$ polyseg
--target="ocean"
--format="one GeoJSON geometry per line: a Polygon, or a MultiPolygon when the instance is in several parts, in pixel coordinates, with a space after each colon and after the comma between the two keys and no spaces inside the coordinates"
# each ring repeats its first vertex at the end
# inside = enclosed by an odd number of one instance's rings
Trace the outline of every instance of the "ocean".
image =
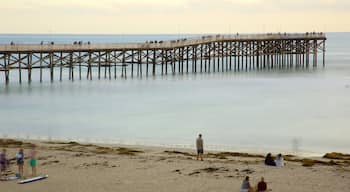
{"type": "MultiPolygon", "coordinates": [[[[318,155],[332,151],[350,153],[350,40],[350,33],[327,33],[326,50],[326,68],[319,63],[318,69],[300,70],[233,72],[202,74],[190,74],[121,79],[79,80],[72,82],[68,80],[51,82],[47,80],[40,84],[36,78],[31,85],[25,83],[21,85],[13,81],[9,86],[5,86],[3,72],[0,72],[0,137],[8,138],[71,140],[83,142],[160,146],[183,148],[194,148],[195,140],[200,132],[203,136],[206,149],[264,153],[271,152],[296,153],[305,155],[318,155]]],[[[70,43],[80,41],[95,43],[122,42],[141,42],[152,40],[166,40],[197,36],[183,34],[165,35],[44,35],[0,34],[0,44],[8,44],[12,41],[16,43],[35,43],[55,41],[55,43],[70,43]]]]}

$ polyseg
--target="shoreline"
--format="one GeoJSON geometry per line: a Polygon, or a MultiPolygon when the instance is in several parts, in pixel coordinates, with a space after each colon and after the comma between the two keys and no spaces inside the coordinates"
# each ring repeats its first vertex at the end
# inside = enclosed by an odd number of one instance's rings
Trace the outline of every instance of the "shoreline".
{"type": "MultiPolygon", "coordinates": [[[[7,139],[18,140],[26,142],[67,142],[75,142],[83,144],[91,144],[109,146],[123,146],[130,147],[153,148],[166,148],[179,150],[196,151],[195,144],[171,144],[153,143],[141,141],[125,141],[121,140],[115,141],[86,139],[61,139],[42,137],[33,138],[13,137],[0,137],[0,139],[7,139]]],[[[319,158],[326,154],[330,152],[335,152],[347,154],[347,152],[337,151],[331,150],[322,152],[318,152],[311,150],[301,150],[297,152],[281,147],[282,148],[272,147],[255,147],[250,145],[248,146],[238,146],[215,144],[210,144],[205,146],[206,150],[212,152],[231,152],[250,153],[264,155],[268,153],[279,153],[291,155],[300,157],[309,158],[319,158]],[[259,148],[259,150],[256,149],[259,148]]]]}

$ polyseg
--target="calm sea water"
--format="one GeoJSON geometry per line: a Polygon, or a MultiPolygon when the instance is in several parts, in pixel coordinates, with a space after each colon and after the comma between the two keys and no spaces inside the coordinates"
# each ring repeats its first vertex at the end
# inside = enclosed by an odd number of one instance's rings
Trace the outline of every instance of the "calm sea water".
{"type": "MultiPolygon", "coordinates": [[[[329,33],[327,43],[326,68],[320,67],[316,70],[267,72],[234,72],[203,74],[193,74],[174,76],[158,76],[154,78],[81,81],[69,82],[37,83],[19,85],[13,81],[7,88],[4,84],[4,75],[0,73],[0,137],[12,137],[36,139],[73,139],[79,141],[147,145],[186,147],[191,148],[198,133],[203,133],[207,149],[264,152],[271,151],[295,152],[317,154],[334,151],[350,153],[350,37],[350,33],[329,33]]],[[[163,40],[190,37],[194,35],[0,35],[0,43],[36,43],[54,41],[58,43],[68,43],[81,40],[94,43],[115,42],[142,42],[148,40],[163,40]]]]}

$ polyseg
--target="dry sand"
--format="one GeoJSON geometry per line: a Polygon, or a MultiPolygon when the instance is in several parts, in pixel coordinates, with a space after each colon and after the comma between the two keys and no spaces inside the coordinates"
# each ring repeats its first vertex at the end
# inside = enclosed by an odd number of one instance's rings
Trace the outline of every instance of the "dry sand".
{"type": "MultiPolygon", "coordinates": [[[[159,148],[143,147],[100,146],[89,144],[32,141],[26,143],[4,140],[0,140],[0,147],[8,150],[8,157],[14,157],[20,146],[24,147],[25,154],[29,154],[30,143],[37,143],[39,153],[38,174],[49,175],[49,179],[21,185],[14,181],[0,181],[0,192],[39,192],[43,191],[56,192],[75,192],[118,191],[147,192],[162,191],[166,192],[209,191],[221,192],[238,191],[244,176],[250,176],[252,184],[256,185],[260,177],[264,176],[270,190],[280,192],[312,192],[350,192],[350,158],[336,154],[329,158],[339,158],[332,160],[324,158],[303,159],[299,157],[287,157],[286,166],[282,168],[270,167],[263,165],[263,158],[259,155],[236,153],[213,152],[207,155],[204,161],[195,161],[194,151],[159,148]]],[[[25,160],[25,176],[31,175],[28,159],[25,160]]],[[[13,159],[8,174],[14,174],[17,168],[13,159]]]]}

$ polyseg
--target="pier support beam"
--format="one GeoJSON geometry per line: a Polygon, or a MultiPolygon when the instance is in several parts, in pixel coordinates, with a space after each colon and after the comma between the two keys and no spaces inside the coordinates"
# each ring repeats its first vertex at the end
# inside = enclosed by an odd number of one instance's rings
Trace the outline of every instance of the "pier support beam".
{"type": "Polygon", "coordinates": [[[8,67],[9,65],[7,59],[8,55],[7,57],[7,54],[4,54],[4,66],[5,80],[5,84],[8,85],[9,83],[9,71],[8,67]]]}
{"type": "Polygon", "coordinates": [[[323,41],[322,45],[323,43],[322,49],[323,51],[322,55],[323,53],[323,69],[325,66],[325,60],[326,46],[326,42],[324,39],[323,41]]]}
{"type": "Polygon", "coordinates": [[[53,53],[53,52],[50,52],[49,55],[50,60],[49,58],[50,68],[50,80],[52,84],[54,80],[54,62],[53,64],[54,60],[53,56],[54,58],[53,53]]]}
{"type": "Polygon", "coordinates": [[[28,76],[28,83],[30,84],[32,81],[32,53],[28,53],[27,58],[27,62],[28,76]]]}

